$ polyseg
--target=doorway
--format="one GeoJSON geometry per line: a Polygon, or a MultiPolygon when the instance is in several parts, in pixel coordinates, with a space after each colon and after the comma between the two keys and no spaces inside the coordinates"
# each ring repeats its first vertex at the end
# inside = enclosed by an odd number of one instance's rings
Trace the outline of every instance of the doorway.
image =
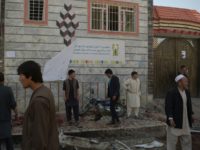
{"type": "Polygon", "coordinates": [[[154,72],[155,72],[154,77],[154,94],[156,98],[161,98],[165,97],[168,90],[174,86],[175,86],[175,82],[174,80],[180,69],[181,64],[182,65],[186,65],[188,67],[189,71],[189,87],[191,94],[193,97],[197,97],[198,93],[197,88],[198,85],[197,80],[197,67],[198,62],[197,57],[197,49],[196,51],[195,46],[191,41],[186,39],[172,38],[167,38],[162,41],[155,49],[155,55],[154,59],[155,63],[154,72]]]}

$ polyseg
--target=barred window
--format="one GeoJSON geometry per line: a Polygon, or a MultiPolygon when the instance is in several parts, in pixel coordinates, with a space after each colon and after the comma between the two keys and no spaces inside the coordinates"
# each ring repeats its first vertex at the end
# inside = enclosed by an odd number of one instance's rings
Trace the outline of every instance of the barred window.
{"type": "Polygon", "coordinates": [[[103,30],[105,30],[106,20],[106,5],[100,4],[92,4],[92,29],[103,30]]]}
{"type": "Polygon", "coordinates": [[[117,6],[108,6],[108,30],[113,31],[118,31],[119,30],[119,26],[118,28],[119,24],[119,7],[117,6]]]}
{"type": "Polygon", "coordinates": [[[30,0],[29,3],[29,16],[30,20],[42,21],[43,20],[44,4],[44,0],[30,0]]]}
{"type": "Polygon", "coordinates": [[[121,27],[122,31],[129,32],[134,32],[136,30],[135,25],[136,25],[135,12],[134,8],[128,8],[125,7],[121,8],[121,22],[122,26],[121,27]]]}
{"type": "Polygon", "coordinates": [[[107,2],[103,1],[103,2],[96,0],[90,0],[90,20],[89,20],[91,25],[89,28],[91,29],[89,30],[95,31],[122,32],[129,32],[133,33],[137,31],[137,9],[136,5],[129,5],[122,3],[107,2]]]}
{"type": "Polygon", "coordinates": [[[43,25],[47,25],[48,21],[48,0],[24,0],[25,14],[25,24],[34,24],[43,25]]]}

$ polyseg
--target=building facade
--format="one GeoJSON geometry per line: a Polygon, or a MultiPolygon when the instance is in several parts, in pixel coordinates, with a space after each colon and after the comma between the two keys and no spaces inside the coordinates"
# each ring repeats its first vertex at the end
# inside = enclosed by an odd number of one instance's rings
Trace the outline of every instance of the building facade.
{"type": "MultiPolygon", "coordinates": [[[[66,0],[1,0],[1,7],[6,9],[5,10],[1,9],[1,53],[2,71],[4,71],[8,83],[14,83],[14,90],[18,91],[16,95],[20,101],[23,99],[24,94],[20,94],[21,85],[16,85],[18,78],[16,71],[18,65],[27,60],[36,60],[43,68],[46,62],[66,47],[66,42],[64,43],[57,24],[55,23],[63,19],[70,18],[72,21],[75,17],[75,21],[79,23],[74,36],[71,32],[71,38],[75,37],[81,39],[111,40],[119,40],[124,42],[125,50],[125,63],[96,63],[85,62],[80,64],[78,63],[71,63],[69,67],[75,69],[77,73],[77,77],[84,85],[81,86],[83,95],[93,86],[95,89],[97,96],[102,97],[106,95],[105,84],[107,81],[104,75],[105,68],[110,68],[120,77],[121,83],[130,76],[132,71],[138,71],[141,81],[142,99],[145,104],[149,98],[152,98],[152,85],[153,81],[147,82],[152,72],[147,68],[152,68],[153,64],[149,65],[148,61],[153,59],[149,54],[149,50],[152,54],[151,42],[152,36],[151,32],[152,23],[151,19],[152,1],[148,0],[66,0]],[[62,16],[64,9],[65,11],[70,8],[73,14],[62,16]],[[76,13],[76,17],[72,15],[76,13]]],[[[58,89],[53,92],[62,102],[62,84],[52,83],[50,86],[58,89]]],[[[126,97],[122,87],[121,89],[122,97],[126,97]]],[[[70,32],[70,27],[66,24],[65,27],[69,27],[70,32]]]]}

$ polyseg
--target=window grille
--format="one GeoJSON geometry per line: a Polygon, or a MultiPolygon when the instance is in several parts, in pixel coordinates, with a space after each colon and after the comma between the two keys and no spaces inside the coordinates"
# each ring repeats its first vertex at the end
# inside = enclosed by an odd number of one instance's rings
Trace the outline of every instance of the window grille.
{"type": "Polygon", "coordinates": [[[32,20],[39,21],[43,21],[44,11],[44,0],[29,0],[29,19],[32,20]]]}
{"type": "Polygon", "coordinates": [[[91,12],[90,16],[91,16],[90,20],[91,26],[91,30],[96,31],[101,31],[124,32],[136,32],[137,22],[136,6],[134,5],[128,5],[118,4],[110,2],[106,3],[105,1],[103,2],[95,0],[91,0],[90,6],[91,12]]]}
{"type": "Polygon", "coordinates": [[[48,0],[24,0],[24,23],[28,25],[28,24],[35,25],[48,25],[48,0]]]}

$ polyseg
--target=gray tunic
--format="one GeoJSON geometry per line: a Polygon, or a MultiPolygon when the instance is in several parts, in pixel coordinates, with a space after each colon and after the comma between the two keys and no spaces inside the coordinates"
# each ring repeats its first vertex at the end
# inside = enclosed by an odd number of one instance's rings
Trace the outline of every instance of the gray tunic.
{"type": "Polygon", "coordinates": [[[11,137],[11,109],[15,109],[16,105],[16,103],[11,88],[8,87],[3,85],[4,84],[0,84],[0,139],[8,138],[11,137]]]}

